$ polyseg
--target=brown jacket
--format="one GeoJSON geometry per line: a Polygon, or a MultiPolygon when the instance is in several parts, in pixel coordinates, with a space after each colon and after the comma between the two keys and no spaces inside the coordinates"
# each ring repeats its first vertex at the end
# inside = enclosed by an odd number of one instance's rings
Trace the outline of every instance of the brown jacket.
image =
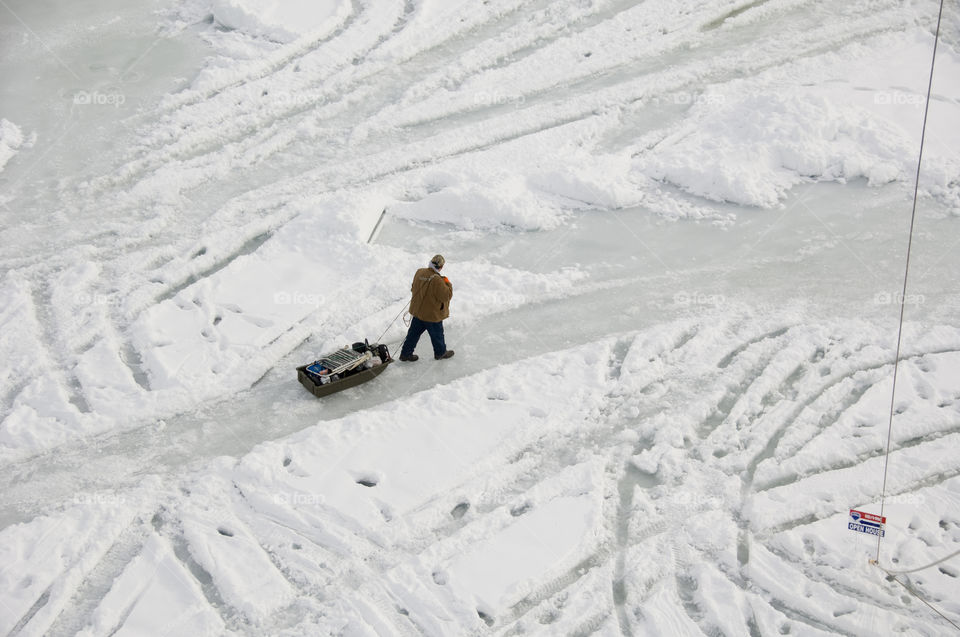
{"type": "Polygon", "coordinates": [[[442,275],[430,268],[420,268],[415,274],[411,288],[412,298],[409,311],[414,317],[427,322],[439,322],[449,317],[449,305],[453,292],[451,283],[442,275]]]}

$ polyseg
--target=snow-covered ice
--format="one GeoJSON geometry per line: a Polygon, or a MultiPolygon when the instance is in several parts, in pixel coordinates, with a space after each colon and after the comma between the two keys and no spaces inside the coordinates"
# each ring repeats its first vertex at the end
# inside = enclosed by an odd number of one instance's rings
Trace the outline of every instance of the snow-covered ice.
{"type": "Polygon", "coordinates": [[[953,553],[960,543],[960,339],[957,232],[960,209],[960,8],[946,2],[931,99],[907,296],[901,285],[938,2],[503,0],[464,4],[425,0],[158,0],[140,3],[99,0],[79,11],[16,0],[0,24],[0,361],[0,635],[360,635],[947,634],[960,619],[960,557],[891,581],[875,564],[877,539],[847,529],[849,508],[879,512],[886,472],[881,566],[907,571],[953,553]],[[412,272],[439,251],[456,289],[446,330],[454,359],[392,365],[373,382],[319,401],[298,385],[294,368],[342,344],[379,337],[398,351],[412,272]],[[885,462],[900,303],[906,309],[888,466],[885,462]]]}

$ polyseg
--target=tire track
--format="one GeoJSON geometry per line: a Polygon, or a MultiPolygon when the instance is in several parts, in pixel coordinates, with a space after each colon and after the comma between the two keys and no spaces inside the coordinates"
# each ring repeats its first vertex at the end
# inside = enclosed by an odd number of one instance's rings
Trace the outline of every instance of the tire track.
{"type": "MultiPolygon", "coordinates": [[[[273,134],[286,135],[281,129],[296,129],[296,119],[309,115],[310,126],[320,126],[325,121],[346,113],[345,126],[349,126],[370,109],[364,103],[389,103],[389,98],[371,99],[371,83],[379,94],[390,92],[403,85],[405,75],[413,75],[412,67],[422,74],[422,64],[442,65],[447,59],[424,60],[432,49],[421,50],[399,62],[369,60],[370,55],[404,28],[413,9],[410,3],[396,0],[391,14],[380,7],[355,18],[339,37],[300,55],[295,69],[258,74],[255,82],[244,80],[220,89],[203,101],[193,104],[199,112],[195,118],[189,111],[177,112],[177,121],[188,123],[198,131],[185,137],[177,133],[185,124],[171,121],[170,130],[151,133],[159,145],[152,147],[148,157],[128,165],[119,183],[103,183],[107,188],[131,182],[137,174],[145,174],[172,161],[181,161],[213,152],[250,138],[233,149],[234,154],[251,153],[257,146],[268,143],[273,134]],[[276,87],[280,95],[297,95],[290,105],[278,104],[268,96],[276,87]],[[230,107],[231,118],[224,122],[221,109],[208,101],[215,97],[230,107]],[[313,65],[313,58],[317,59],[317,74],[313,75],[302,70],[313,65]],[[245,98],[266,97],[253,101],[235,101],[245,98]],[[163,148],[163,156],[154,156],[163,148]]],[[[289,136],[281,146],[292,144],[296,136],[289,136]]],[[[469,50],[468,45],[457,43],[461,50],[469,50]]],[[[452,38],[458,33],[453,30],[447,37],[452,38]]]]}
{"type": "MultiPolygon", "coordinates": [[[[113,544],[90,570],[71,594],[70,600],[47,630],[46,635],[75,635],[86,626],[97,607],[129,564],[143,550],[146,534],[146,530],[141,522],[134,522],[116,538],[113,544]]],[[[127,616],[131,611],[134,603],[126,612],[127,616]]]]}
{"type": "Polygon", "coordinates": [[[218,83],[200,90],[186,91],[173,97],[162,106],[162,110],[171,111],[206,100],[224,91],[256,79],[266,77],[293,63],[330,41],[334,41],[350,30],[353,24],[362,12],[359,0],[351,0],[351,12],[332,32],[321,34],[304,42],[304,38],[284,47],[272,55],[265,61],[257,64],[240,78],[218,83]]]}
{"type": "MultiPolygon", "coordinates": [[[[818,424],[820,429],[807,442],[792,451],[794,455],[798,454],[838,421],[847,411],[856,406],[865,393],[888,377],[887,369],[892,372],[892,361],[868,365],[851,366],[837,374],[832,374],[828,381],[813,390],[812,395],[792,410],[784,420],[788,424],[794,423],[804,411],[810,408],[832,389],[846,383],[858,375],[868,375],[861,387],[856,387],[849,393],[845,402],[825,421],[821,418],[818,424]]],[[[803,478],[796,474],[758,485],[756,491],[761,492],[790,485],[803,478]]],[[[907,353],[901,356],[901,361],[919,360],[928,355],[960,352],[955,348],[936,348],[926,351],[907,353]]],[[[878,449],[843,466],[813,467],[822,471],[828,471],[857,465],[868,459],[882,455],[884,450],[878,449]]],[[[910,441],[900,441],[894,449],[908,448],[920,443],[906,444],[910,441]]],[[[780,435],[770,443],[778,444],[788,430],[780,429],[780,435]]],[[[768,444],[768,457],[772,457],[775,448],[771,449],[768,444]]],[[[938,434],[943,435],[951,432],[952,428],[943,430],[938,434]]],[[[934,434],[927,434],[921,438],[926,438],[934,434]]]]}

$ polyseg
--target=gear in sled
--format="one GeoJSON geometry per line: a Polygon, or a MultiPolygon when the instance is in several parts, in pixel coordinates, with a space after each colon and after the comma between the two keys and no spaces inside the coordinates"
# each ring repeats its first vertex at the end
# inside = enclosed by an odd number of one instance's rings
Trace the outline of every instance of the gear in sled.
{"type": "Polygon", "coordinates": [[[365,341],[355,343],[351,346],[340,349],[326,355],[310,364],[297,367],[299,382],[309,391],[317,397],[322,397],[367,382],[382,373],[393,360],[385,344],[370,344],[365,341]]]}

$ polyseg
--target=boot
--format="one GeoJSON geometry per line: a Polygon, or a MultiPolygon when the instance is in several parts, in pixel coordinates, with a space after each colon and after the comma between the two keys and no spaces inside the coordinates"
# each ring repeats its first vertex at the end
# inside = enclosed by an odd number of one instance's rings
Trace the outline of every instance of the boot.
{"type": "Polygon", "coordinates": [[[437,360],[446,359],[450,358],[454,356],[454,351],[449,349],[445,351],[445,353],[439,356],[435,356],[436,361],[437,360]]]}
{"type": "Polygon", "coordinates": [[[419,357],[415,354],[412,354],[408,356],[402,356],[402,354],[399,358],[400,361],[409,362],[413,362],[417,361],[419,357]]]}

